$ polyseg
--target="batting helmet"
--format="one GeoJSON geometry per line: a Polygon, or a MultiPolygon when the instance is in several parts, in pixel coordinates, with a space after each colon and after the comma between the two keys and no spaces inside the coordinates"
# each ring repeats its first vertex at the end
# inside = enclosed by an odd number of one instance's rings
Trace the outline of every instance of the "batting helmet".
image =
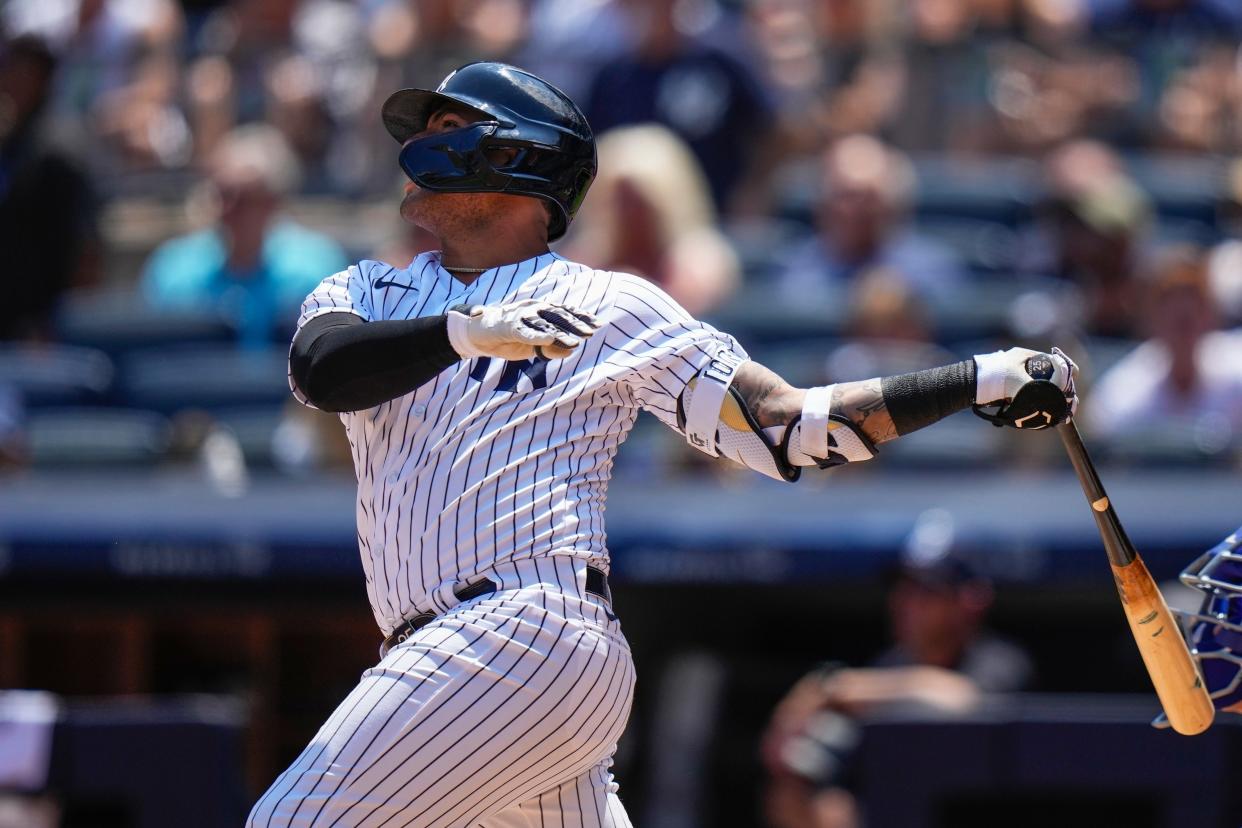
{"type": "Polygon", "coordinates": [[[448,75],[435,90],[406,89],[393,93],[382,106],[382,117],[388,132],[403,145],[399,158],[402,169],[419,187],[439,192],[502,192],[543,198],[555,205],[549,227],[549,240],[560,238],[579,209],[597,169],[595,140],[584,115],[566,95],[541,78],[516,67],[491,61],[465,64],[448,75]],[[412,136],[424,130],[432,114],[448,104],[467,108],[481,119],[463,128],[412,140],[412,136]],[[506,161],[494,163],[496,148],[516,150],[502,155],[506,161]]]}
{"type": "Polygon", "coordinates": [[[1206,552],[1184,570],[1180,576],[1183,582],[1207,593],[1198,613],[1179,613],[1191,622],[1188,637],[1192,654],[1198,662],[1214,704],[1218,710],[1242,713],[1242,526],[1216,546],[1206,552]]]}

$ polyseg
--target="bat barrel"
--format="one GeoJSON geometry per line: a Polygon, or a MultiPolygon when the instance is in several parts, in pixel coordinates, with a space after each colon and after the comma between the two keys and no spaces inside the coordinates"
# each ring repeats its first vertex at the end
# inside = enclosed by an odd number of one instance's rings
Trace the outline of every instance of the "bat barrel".
{"type": "Polygon", "coordinates": [[[1140,557],[1128,565],[1112,567],[1115,581],[1130,628],[1159,699],[1172,728],[1183,735],[1195,735],[1207,729],[1214,719],[1215,710],[1196,665],[1187,650],[1178,625],[1140,557]]]}
{"type": "Polygon", "coordinates": [[[1170,724],[1175,731],[1185,735],[1194,735],[1208,728],[1213,721],[1215,710],[1196,664],[1190,654],[1177,624],[1141,558],[1128,538],[1111,504],[1075,425],[1070,420],[1057,428],[1091,509],[1111,564],[1115,583],[1133,636],[1170,724]]]}

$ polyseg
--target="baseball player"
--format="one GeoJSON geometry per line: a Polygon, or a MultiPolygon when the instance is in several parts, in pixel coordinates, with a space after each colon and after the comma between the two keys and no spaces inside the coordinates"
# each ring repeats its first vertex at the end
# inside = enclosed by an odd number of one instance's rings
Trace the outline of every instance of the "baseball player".
{"type": "Polygon", "coordinates": [[[867,461],[881,444],[971,405],[996,404],[989,417],[1016,427],[1041,427],[1063,420],[1077,402],[1068,358],[1015,349],[908,375],[799,390],[752,360],[733,338],[690,316],[658,288],[630,274],[594,270],[549,252],[548,243],[564,235],[597,170],[593,135],[577,106],[551,84],[510,65],[476,62],[452,72],[436,90],[399,90],[383,104],[383,124],[401,146],[398,162],[409,177],[401,215],[439,238],[440,250],[419,255],[404,270],[367,260],[327,278],[305,301],[290,356],[290,385],[300,401],[341,415],[351,444],[358,481],[358,540],[369,600],[384,638],[380,656],[300,755],[252,808],[250,826],[629,826],[609,765],[631,705],[635,668],[609,597],[604,508],[613,455],[644,408],[709,455],[721,455],[774,478],[794,482],[803,468],[867,461]]]}

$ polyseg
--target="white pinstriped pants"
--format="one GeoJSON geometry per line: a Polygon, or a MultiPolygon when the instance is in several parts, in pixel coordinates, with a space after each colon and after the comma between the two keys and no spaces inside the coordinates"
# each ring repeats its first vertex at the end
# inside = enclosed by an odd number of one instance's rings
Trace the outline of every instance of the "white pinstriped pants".
{"type": "Polygon", "coordinates": [[[376,667],[368,670],[291,767],[284,772],[253,808],[247,828],[323,827],[490,828],[630,828],[609,770],[616,743],[629,715],[635,675],[628,646],[600,598],[544,584],[502,591],[458,605],[392,650],[376,667]]]}

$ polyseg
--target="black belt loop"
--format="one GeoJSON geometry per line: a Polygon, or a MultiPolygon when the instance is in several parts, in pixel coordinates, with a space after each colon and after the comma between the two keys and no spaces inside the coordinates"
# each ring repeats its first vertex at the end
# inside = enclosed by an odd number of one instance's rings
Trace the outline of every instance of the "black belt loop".
{"type": "MultiPolygon", "coordinates": [[[[381,659],[394,647],[404,642],[417,631],[435,619],[436,615],[430,612],[423,612],[402,621],[382,643],[379,650],[381,659]]],[[[497,592],[497,585],[492,580],[484,578],[478,581],[454,589],[454,594],[461,603],[480,596],[497,592]]],[[[606,574],[595,567],[588,566],[586,576],[586,591],[604,599],[611,604],[611,596],[606,574]]],[[[609,618],[616,619],[609,611],[609,618]]]]}
{"type": "Polygon", "coordinates": [[[611,603],[611,596],[607,578],[604,572],[594,567],[588,567],[586,574],[586,591],[596,595],[611,603]]]}

